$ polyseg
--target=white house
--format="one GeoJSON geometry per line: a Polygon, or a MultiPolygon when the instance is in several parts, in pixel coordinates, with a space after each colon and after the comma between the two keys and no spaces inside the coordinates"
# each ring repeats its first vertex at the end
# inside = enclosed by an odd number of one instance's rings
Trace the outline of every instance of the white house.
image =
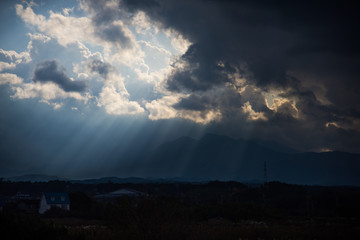
{"type": "Polygon", "coordinates": [[[59,207],[57,208],[63,209],[69,211],[70,209],[70,200],[68,194],[64,192],[45,192],[47,193],[43,193],[41,197],[40,204],[39,213],[42,214],[46,212],[48,210],[54,207],[59,207]]]}

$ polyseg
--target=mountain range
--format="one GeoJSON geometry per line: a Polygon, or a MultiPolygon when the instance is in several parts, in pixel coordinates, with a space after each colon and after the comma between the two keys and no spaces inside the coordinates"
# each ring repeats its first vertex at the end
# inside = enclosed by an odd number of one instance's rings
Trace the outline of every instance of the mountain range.
{"type": "Polygon", "coordinates": [[[297,184],[322,185],[360,185],[360,154],[355,154],[337,151],[316,153],[314,152],[298,152],[292,149],[270,143],[239,139],[237,140],[224,136],[208,134],[198,140],[188,137],[182,137],[174,141],[165,143],[148,155],[142,163],[143,167],[146,171],[143,174],[147,172],[152,174],[152,176],[165,178],[175,176],[187,179],[206,179],[233,180],[246,182],[253,181],[278,181],[297,184]]]}
{"type": "MultiPolygon", "coordinates": [[[[332,152],[302,152],[269,142],[251,140],[233,139],[229,137],[212,134],[208,134],[197,140],[190,137],[183,137],[165,143],[154,149],[138,153],[135,160],[129,162],[134,164],[121,168],[132,176],[141,176],[124,178],[116,177],[107,177],[95,179],[79,180],[71,180],[54,176],[38,175],[30,175],[8,178],[4,180],[17,181],[42,181],[61,180],[82,183],[105,183],[109,182],[120,183],[172,182],[191,181],[199,182],[212,180],[250,182],[261,183],[265,181],[277,181],[294,184],[313,185],[353,185],[360,186],[360,154],[356,154],[336,151],[332,152]]],[[[117,176],[125,176],[123,172],[117,176]]]]}

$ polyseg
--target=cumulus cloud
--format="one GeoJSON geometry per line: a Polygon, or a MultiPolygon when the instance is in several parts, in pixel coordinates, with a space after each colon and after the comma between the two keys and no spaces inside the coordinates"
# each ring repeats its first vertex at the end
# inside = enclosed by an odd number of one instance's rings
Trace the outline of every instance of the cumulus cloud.
{"type": "MultiPolygon", "coordinates": [[[[176,68],[167,80],[168,88],[177,92],[185,90],[192,91],[206,90],[233,80],[227,76],[234,72],[234,68],[245,61],[253,76],[248,80],[263,88],[286,86],[296,88],[295,82],[287,77],[288,71],[313,73],[318,72],[316,66],[338,75],[341,69],[347,70],[342,72],[347,78],[342,80],[349,84],[353,81],[351,75],[357,71],[355,67],[359,59],[345,56],[358,54],[360,49],[357,43],[360,37],[351,30],[357,28],[356,23],[343,16],[355,16],[348,6],[342,5],[337,7],[331,6],[325,8],[320,4],[307,1],[271,4],[267,1],[261,1],[253,4],[246,1],[180,1],[167,1],[159,0],[150,5],[145,1],[123,1],[124,5],[131,11],[138,12],[144,12],[154,21],[160,22],[162,27],[168,29],[174,29],[179,32],[193,43],[181,59],[185,64],[180,68],[176,68]],[[338,58],[349,63],[330,68],[325,67],[335,66],[336,62],[333,57],[329,57],[329,53],[344,56],[338,58]],[[305,19],[302,14],[305,9],[309,14],[309,18],[305,19]],[[217,66],[221,60],[222,67],[217,66]]],[[[331,84],[323,82],[325,87],[329,88],[331,84]]],[[[327,81],[323,77],[322,81],[327,81]]]]}
{"type": "Polygon", "coordinates": [[[268,120],[263,112],[255,112],[252,108],[251,104],[248,102],[246,102],[242,107],[242,111],[246,114],[248,115],[248,120],[256,121],[259,120],[267,121],[268,120]]]}
{"type": "Polygon", "coordinates": [[[7,59],[11,61],[11,62],[15,62],[17,64],[24,62],[29,62],[31,59],[29,53],[25,51],[25,52],[18,53],[18,52],[11,50],[7,51],[3,49],[0,49],[0,58],[3,59],[7,59]]]}
{"type": "Polygon", "coordinates": [[[11,50],[8,50],[0,49],[0,72],[4,70],[15,69],[17,65],[23,63],[27,63],[31,61],[31,59],[30,55],[28,51],[26,51],[19,53],[15,51],[11,50]]]}
{"type": "Polygon", "coordinates": [[[37,53],[37,48],[39,44],[43,44],[51,40],[50,39],[49,37],[42,34],[37,33],[35,34],[28,33],[27,35],[29,36],[30,40],[27,46],[25,51],[19,53],[13,50],[8,50],[0,49],[0,72],[4,70],[11,70],[15,69],[18,65],[23,64],[29,64],[32,60],[31,55],[37,53]]]}
{"type": "Polygon", "coordinates": [[[150,112],[149,117],[150,120],[168,119],[175,118],[176,116],[176,110],[171,106],[175,104],[179,101],[179,98],[175,96],[166,96],[160,99],[154,100],[145,104],[146,109],[150,112]]]}
{"type": "Polygon", "coordinates": [[[80,2],[80,6],[89,16],[90,23],[93,30],[92,34],[94,41],[104,47],[104,54],[108,61],[115,62],[119,62],[126,65],[132,65],[137,63],[144,55],[136,41],[136,39],[133,33],[129,28],[131,24],[131,16],[120,8],[120,1],[102,1],[82,0],[80,2]]]}
{"type": "Polygon", "coordinates": [[[98,59],[95,59],[88,62],[87,65],[91,72],[99,74],[105,81],[105,83],[100,92],[97,101],[97,106],[104,107],[106,112],[111,115],[134,115],[144,113],[144,109],[140,105],[138,102],[129,100],[130,95],[126,89],[123,78],[113,66],[98,59]]]}
{"type": "Polygon", "coordinates": [[[186,96],[174,95],[172,96],[165,96],[160,99],[154,100],[145,104],[146,109],[150,112],[149,119],[153,120],[166,119],[178,118],[187,119],[197,123],[204,124],[208,124],[208,123],[221,120],[221,112],[217,109],[206,109],[208,110],[201,109],[193,110],[195,109],[190,110],[186,109],[179,109],[179,102],[186,96]],[[177,106],[177,108],[174,107],[177,106]]]}
{"type": "Polygon", "coordinates": [[[0,71],[2,71],[8,69],[14,69],[16,66],[17,65],[13,63],[9,63],[0,61],[0,71]]]}
{"type": "MultiPolygon", "coordinates": [[[[134,34],[130,31],[129,26],[144,28],[145,24],[149,25],[145,16],[138,16],[136,21],[132,16],[119,9],[119,1],[80,1],[80,10],[84,10],[85,16],[81,17],[73,16],[71,9],[63,9],[63,13],[50,11],[48,17],[34,12],[35,6],[16,4],[16,14],[22,18],[24,22],[34,27],[43,34],[31,34],[31,39],[45,42],[53,39],[66,49],[75,46],[85,59],[81,62],[73,63],[73,72],[81,79],[86,79],[90,83],[96,72],[105,82],[98,81],[96,88],[91,90],[95,91],[98,106],[103,106],[107,113],[115,115],[137,114],[145,111],[138,102],[129,100],[130,95],[126,88],[123,78],[118,70],[119,66],[125,66],[136,74],[139,80],[144,80],[160,90],[159,83],[164,77],[169,66],[169,60],[153,66],[151,72],[148,64],[163,59],[165,54],[169,59],[171,53],[163,48],[141,40],[136,42],[134,34]],[[85,44],[103,48],[102,54],[93,54],[85,44]],[[142,49],[162,53],[154,59],[143,59],[155,54],[145,55],[142,49]],[[141,41],[145,44],[140,45],[141,41]]],[[[52,82],[66,92],[83,92],[86,88],[85,82],[80,80],[74,80],[67,75],[64,68],[56,61],[49,60],[36,65],[32,81],[44,83],[52,82]]],[[[32,97],[41,94],[35,91],[35,83],[18,89],[15,95],[20,98],[32,97]],[[29,91],[27,96],[25,90],[29,91]]],[[[31,52],[31,43],[29,43],[29,51],[31,52]]]]}
{"type": "MultiPolygon", "coordinates": [[[[53,49],[57,47],[49,36],[39,33],[28,33],[29,41],[24,52],[19,52],[0,49],[0,58],[1,62],[6,62],[7,66],[6,69],[12,73],[0,73],[0,80],[1,84],[9,84],[12,92],[11,97],[15,99],[36,99],[51,106],[56,110],[64,106],[64,100],[70,98],[87,103],[91,96],[89,93],[83,93],[86,87],[85,82],[81,81],[75,81],[67,76],[65,68],[57,61],[53,60],[43,61],[44,56],[47,56],[53,49]],[[32,79],[25,79],[32,73],[32,79]],[[34,63],[40,60],[37,64],[34,63]]],[[[28,11],[27,14],[32,13],[28,11]]]]}
{"type": "Polygon", "coordinates": [[[221,121],[222,115],[220,111],[221,110],[215,109],[217,110],[201,111],[180,111],[178,112],[178,116],[181,118],[188,119],[194,122],[202,124],[208,124],[212,122],[217,122],[221,121]]]}
{"type": "Polygon", "coordinates": [[[128,96],[127,92],[122,92],[117,89],[114,85],[109,84],[109,85],[104,86],[101,92],[99,97],[98,106],[104,106],[107,113],[111,115],[130,115],[139,114],[144,112],[144,110],[137,102],[128,100],[128,96]]]}
{"type": "MultiPolygon", "coordinates": [[[[92,73],[97,73],[107,82],[99,94],[108,87],[116,89],[120,94],[123,100],[130,97],[120,73],[117,69],[124,65],[136,74],[137,80],[145,80],[147,85],[153,85],[154,91],[163,92],[163,87],[161,83],[171,68],[170,59],[173,53],[159,45],[154,34],[157,34],[157,28],[151,25],[148,17],[141,13],[134,15],[128,13],[120,5],[120,1],[80,1],[80,10],[84,10],[85,16],[79,17],[73,15],[71,9],[63,9],[63,13],[50,11],[48,17],[34,12],[35,6],[16,4],[16,13],[28,24],[33,26],[44,34],[35,34],[30,38],[45,41],[49,41],[50,37],[56,41],[65,48],[76,46],[86,60],[80,63],[73,63],[73,71],[77,74],[78,78],[89,79],[92,73]],[[147,38],[136,41],[135,36],[129,27],[150,31],[150,33],[143,32],[147,38]],[[99,47],[103,49],[102,54],[94,55],[85,44],[99,47]]],[[[57,68],[54,63],[47,62],[37,66],[34,74],[33,81],[51,81],[55,83],[65,91],[83,91],[85,87],[82,81],[73,81],[65,74],[63,69],[57,68]],[[50,78],[47,74],[51,70],[57,75],[50,78]]],[[[173,45],[184,50],[186,42],[179,33],[174,30],[164,34],[172,41],[178,39],[173,45]],[[176,34],[176,39],[172,36],[176,34]]],[[[108,105],[109,101],[102,101],[98,104],[102,106],[108,105]]],[[[104,95],[99,95],[99,99],[103,99],[104,95]]]]}
{"type": "Polygon", "coordinates": [[[12,85],[21,84],[23,81],[23,79],[15,74],[9,73],[0,73],[0,85],[3,84],[8,84],[12,85]]]}
{"type": "Polygon", "coordinates": [[[86,103],[89,99],[91,97],[87,95],[83,95],[78,92],[66,92],[56,84],[52,82],[47,82],[43,83],[37,82],[32,82],[30,83],[24,83],[18,86],[13,86],[12,89],[14,93],[12,97],[18,99],[28,99],[39,98],[42,100],[54,100],[59,98],[61,99],[72,98],[86,103]]]}
{"type": "Polygon", "coordinates": [[[111,26],[107,25],[100,27],[97,28],[97,32],[98,36],[106,41],[110,42],[116,45],[120,48],[131,48],[134,41],[133,37],[131,32],[124,27],[123,23],[119,21],[115,21],[111,26]]]}
{"type": "Polygon", "coordinates": [[[94,42],[93,35],[94,29],[89,18],[84,17],[78,18],[64,15],[50,11],[48,20],[45,16],[38,14],[37,15],[29,5],[25,8],[20,4],[16,4],[16,12],[22,19],[26,23],[35,26],[42,32],[49,35],[57,40],[61,45],[65,46],[72,43],[76,43],[78,41],[86,41],[94,42]]]}
{"type": "Polygon", "coordinates": [[[53,107],[54,110],[57,110],[62,108],[64,104],[63,103],[55,102],[51,102],[48,100],[42,100],[39,102],[45,103],[53,107]]]}
{"type": "MultiPolygon", "coordinates": [[[[111,58],[116,61],[126,64],[136,62],[138,58],[142,55],[141,50],[136,43],[134,35],[132,33],[124,23],[116,17],[104,22],[96,19],[97,13],[100,9],[88,7],[88,1],[85,1],[81,4],[82,8],[91,16],[77,17],[65,14],[49,11],[49,16],[48,18],[43,15],[35,13],[31,5],[25,7],[20,4],[16,4],[16,12],[18,16],[20,16],[25,23],[35,26],[41,32],[57,40],[59,44],[65,47],[69,46],[71,44],[85,43],[100,46],[104,49],[104,54],[109,59],[111,58]]],[[[106,2],[101,1],[104,5],[106,2]]]]}
{"type": "Polygon", "coordinates": [[[277,113],[285,115],[289,115],[295,118],[298,118],[299,116],[299,111],[296,106],[295,103],[292,102],[287,99],[277,98],[275,98],[274,97],[272,106],[270,107],[269,108],[277,113]]]}
{"type": "Polygon", "coordinates": [[[86,89],[86,85],[84,81],[75,81],[71,79],[67,76],[65,72],[65,68],[60,65],[56,60],[47,60],[36,65],[36,66],[32,80],[35,82],[52,82],[56,84],[65,91],[68,92],[82,92],[86,89]]]}
{"type": "Polygon", "coordinates": [[[215,96],[201,95],[195,95],[193,94],[185,98],[182,98],[181,101],[180,101],[173,105],[175,109],[182,109],[198,111],[203,111],[213,107],[216,103],[214,100],[215,96]]]}
{"type": "MultiPolygon", "coordinates": [[[[173,116],[182,111],[220,111],[222,118],[217,127],[226,133],[226,128],[237,129],[240,134],[247,130],[240,126],[257,125],[256,134],[261,135],[275,135],[287,142],[289,135],[295,136],[308,150],[320,142],[326,142],[336,136],[340,138],[346,135],[343,131],[352,136],[352,141],[357,141],[358,130],[355,126],[360,114],[359,88],[360,34],[352,29],[358,29],[358,22],[350,19],[357,19],[357,12],[352,10],[354,6],[350,4],[323,5],[321,1],[305,1],[279,2],[259,1],[252,3],[248,1],[180,1],[158,0],[149,2],[144,0],[132,1],[123,0],[122,5],[134,14],[145,14],[161,29],[178,32],[191,44],[183,55],[174,61],[170,73],[166,76],[165,86],[170,93],[181,95],[177,102],[164,106],[163,115],[159,108],[163,102],[159,100],[153,102],[154,112],[153,119],[157,116],[173,116]],[[318,137],[310,139],[308,129],[319,128],[318,137]],[[271,99],[271,105],[267,101],[267,95],[275,91],[282,92],[271,99]]],[[[211,129],[217,128],[211,123],[211,129]]]]}
{"type": "MultiPolygon", "coordinates": [[[[207,125],[212,130],[220,129],[240,137],[250,129],[257,136],[277,136],[277,140],[296,144],[294,138],[301,142],[304,149],[318,149],[317,142],[327,143],[331,149],[337,149],[329,140],[342,139],[354,143],[359,137],[360,102],[359,93],[360,34],[352,29],[358,29],[357,21],[351,21],[357,17],[351,5],[342,4],[325,6],[318,1],[298,1],[273,3],[268,1],[228,1],[122,0],[81,0],[79,10],[85,13],[78,16],[71,8],[56,12],[50,11],[48,16],[35,13],[36,8],[31,5],[16,5],[16,14],[39,33],[29,35],[31,40],[25,52],[19,52],[0,50],[0,71],[14,72],[20,64],[29,63],[38,44],[55,41],[65,48],[74,47],[81,52],[82,60],[72,64],[78,79],[87,79],[88,83],[95,83],[96,87],[89,90],[95,94],[96,104],[104,108],[109,115],[124,115],[147,114],[150,120],[180,118],[207,125]],[[138,91],[144,84],[151,95],[138,91]],[[93,47],[102,53],[92,53],[93,47]],[[310,138],[315,132],[318,136],[310,138]]],[[[83,81],[73,81],[57,62],[48,61],[37,64],[32,83],[21,81],[12,75],[3,75],[3,82],[12,85],[17,98],[32,98],[51,99],[72,97],[77,99],[88,98],[84,93],[86,87],[83,81]]]]}
{"type": "Polygon", "coordinates": [[[105,79],[107,78],[110,72],[114,71],[114,68],[108,63],[104,63],[103,61],[96,59],[91,61],[90,61],[87,65],[90,70],[90,71],[95,72],[99,74],[105,79]]]}
{"type": "MultiPolygon", "coordinates": [[[[149,19],[145,13],[141,11],[140,11],[136,13],[132,19],[132,24],[135,25],[135,29],[138,34],[147,34],[147,33],[153,26],[150,24],[149,19]]],[[[156,31],[158,31],[157,28],[156,31]]]]}

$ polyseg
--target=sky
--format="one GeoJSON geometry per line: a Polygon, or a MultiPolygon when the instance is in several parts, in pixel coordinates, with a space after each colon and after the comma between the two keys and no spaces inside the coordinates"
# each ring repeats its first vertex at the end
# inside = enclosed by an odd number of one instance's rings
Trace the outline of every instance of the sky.
{"type": "Polygon", "coordinates": [[[304,152],[342,151],[360,154],[360,45],[359,16],[354,4],[349,1],[314,1],[182,0],[68,0],[4,1],[0,5],[0,176],[10,176],[31,173],[40,173],[82,178],[103,176],[113,174],[136,155],[182,136],[198,138],[209,132],[238,139],[255,139],[272,142],[304,152]]]}

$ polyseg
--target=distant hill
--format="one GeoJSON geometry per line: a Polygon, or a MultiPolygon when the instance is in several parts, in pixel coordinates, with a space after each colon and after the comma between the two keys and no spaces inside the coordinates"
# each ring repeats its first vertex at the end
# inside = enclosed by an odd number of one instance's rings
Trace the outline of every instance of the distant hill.
{"type": "Polygon", "coordinates": [[[177,178],[149,178],[129,177],[125,178],[115,177],[111,177],[95,178],[80,180],[75,180],[53,176],[42,175],[38,174],[28,174],[30,175],[25,175],[12,177],[4,178],[5,181],[18,182],[38,182],[61,181],[65,181],[73,183],[88,184],[104,184],[111,183],[122,184],[129,183],[134,184],[157,183],[162,183],[185,182],[191,182],[191,179],[177,178]]]}
{"type": "Polygon", "coordinates": [[[17,176],[5,178],[4,180],[8,181],[17,182],[45,182],[58,180],[61,181],[68,181],[68,179],[55,176],[51,176],[39,174],[29,174],[27,175],[17,176]]]}
{"type": "Polygon", "coordinates": [[[112,183],[122,184],[123,183],[132,183],[136,184],[147,183],[151,181],[143,178],[131,177],[126,178],[112,177],[102,177],[104,178],[99,178],[80,180],[72,180],[70,181],[74,183],[91,184],[102,184],[111,182],[112,183]]]}
{"type": "Polygon", "coordinates": [[[159,178],[166,178],[175,176],[187,179],[205,179],[234,180],[246,182],[258,182],[264,180],[264,162],[266,159],[268,181],[278,181],[297,184],[322,185],[360,185],[360,154],[354,154],[342,152],[306,153],[299,153],[291,149],[279,146],[275,146],[266,147],[266,143],[257,143],[256,141],[240,140],[235,140],[230,137],[208,134],[198,140],[187,137],[183,137],[171,142],[164,143],[142,161],[143,169],[147,170],[141,174],[147,174],[159,178]]]}

